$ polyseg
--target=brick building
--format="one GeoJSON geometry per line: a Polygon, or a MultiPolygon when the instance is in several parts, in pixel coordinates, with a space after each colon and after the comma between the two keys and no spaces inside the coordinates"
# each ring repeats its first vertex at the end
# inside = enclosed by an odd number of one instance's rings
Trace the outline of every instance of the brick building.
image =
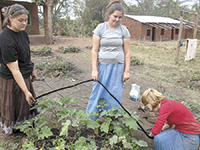
{"type": "MultiPolygon", "coordinates": [[[[123,18],[123,25],[127,26],[128,30],[129,29],[131,36],[132,39],[137,40],[159,41],[168,40],[175,40],[178,38],[179,28],[180,21],[175,19],[165,17],[149,16],[141,16],[129,15],[125,15],[123,18]]],[[[183,28],[182,35],[182,39],[192,38],[193,37],[194,27],[194,23],[185,21],[183,21],[183,28]]]]}
{"type": "MultiPolygon", "coordinates": [[[[51,6],[48,6],[44,4],[40,4],[41,7],[43,7],[43,12],[44,12],[43,16],[44,20],[44,35],[42,34],[40,34],[39,27],[38,9],[38,7],[36,4],[36,3],[32,2],[32,0],[0,0],[0,10],[5,6],[9,6],[17,3],[18,4],[22,5],[29,11],[28,22],[26,29],[27,34],[28,33],[30,40],[31,43],[47,43],[52,44],[52,40],[53,34],[50,32],[52,28],[51,26],[52,24],[50,20],[49,22],[51,16],[49,17],[48,18],[48,14],[51,14],[51,6]]],[[[2,29],[1,30],[3,20],[2,19],[2,14],[0,14],[0,32],[2,29]]]]}

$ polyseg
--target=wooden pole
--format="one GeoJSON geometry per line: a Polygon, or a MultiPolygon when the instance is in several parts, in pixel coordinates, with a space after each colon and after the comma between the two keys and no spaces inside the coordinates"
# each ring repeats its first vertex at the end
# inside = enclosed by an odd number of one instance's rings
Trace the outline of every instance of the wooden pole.
{"type": "Polygon", "coordinates": [[[193,35],[193,39],[196,39],[198,27],[198,13],[193,13],[185,11],[184,13],[187,14],[194,15],[195,17],[195,23],[193,35]]]}
{"type": "Polygon", "coordinates": [[[195,24],[194,28],[193,39],[196,39],[198,26],[198,14],[196,12],[195,17],[195,24]]]}
{"type": "Polygon", "coordinates": [[[184,13],[181,9],[180,14],[180,20],[179,31],[177,45],[177,51],[175,61],[176,65],[178,62],[179,55],[180,49],[180,43],[182,35],[183,21],[183,14],[184,16],[183,12],[184,13]]]}

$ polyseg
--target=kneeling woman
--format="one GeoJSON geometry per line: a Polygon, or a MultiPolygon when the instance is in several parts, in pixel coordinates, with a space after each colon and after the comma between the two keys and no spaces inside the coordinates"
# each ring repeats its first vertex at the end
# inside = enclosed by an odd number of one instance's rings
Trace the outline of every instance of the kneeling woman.
{"type": "Polygon", "coordinates": [[[145,106],[149,108],[150,111],[155,111],[159,112],[158,117],[152,129],[150,136],[154,136],[154,142],[155,150],[198,150],[199,146],[200,127],[200,123],[196,120],[191,111],[183,104],[179,102],[174,100],[166,99],[162,94],[157,91],[153,89],[149,89],[144,92],[141,98],[142,102],[145,106]]]}

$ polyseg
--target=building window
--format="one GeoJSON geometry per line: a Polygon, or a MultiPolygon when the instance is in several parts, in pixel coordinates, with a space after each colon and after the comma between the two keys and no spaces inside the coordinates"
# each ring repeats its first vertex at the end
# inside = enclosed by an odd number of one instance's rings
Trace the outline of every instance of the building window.
{"type": "Polygon", "coordinates": [[[150,34],[151,30],[149,29],[147,29],[147,33],[146,36],[150,36],[150,34]]]}
{"type": "Polygon", "coordinates": [[[29,12],[28,17],[28,21],[27,26],[31,26],[32,24],[31,16],[31,12],[32,11],[28,10],[29,12]]]}
{"type": "Polygon", "coordinates": [[[161,29],[161,35],[164,35],[164,29],[161,29]]]}
{"type": "Polygon", "coordinates": [[[175,32],[175,34],[179,34],[179,29],[176,29],[175,32]]]}

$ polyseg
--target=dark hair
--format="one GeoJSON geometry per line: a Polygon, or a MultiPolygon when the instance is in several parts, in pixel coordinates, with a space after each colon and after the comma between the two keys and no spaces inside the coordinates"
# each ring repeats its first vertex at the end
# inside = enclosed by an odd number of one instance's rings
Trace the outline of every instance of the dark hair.
{"type": "Polygon", "coordinates": [[[114,13],[114,11],[117,11],[115,10],[121,11],[124,16],[124,9],[122,5],[121,4],[120,0],[115,0],[111,2],[110,2],[107,7],[107,11],[105,17],[106,22],[108,19],[108,15],[110,15],[114,13]]]}
{"type": "Polygon", "coordinates": [[[9,18],[10,14],[13,18],[20,16],[19,15],[25,14],[28,15],[29,13],[25,8],[25,7],[19,4],[14,4],[12,5],[7,7],[7,9],[5,13],[5,18],[3,23],[3,27],[8,26],[6,25],[11,25],[11,23],[9,18]]]}

